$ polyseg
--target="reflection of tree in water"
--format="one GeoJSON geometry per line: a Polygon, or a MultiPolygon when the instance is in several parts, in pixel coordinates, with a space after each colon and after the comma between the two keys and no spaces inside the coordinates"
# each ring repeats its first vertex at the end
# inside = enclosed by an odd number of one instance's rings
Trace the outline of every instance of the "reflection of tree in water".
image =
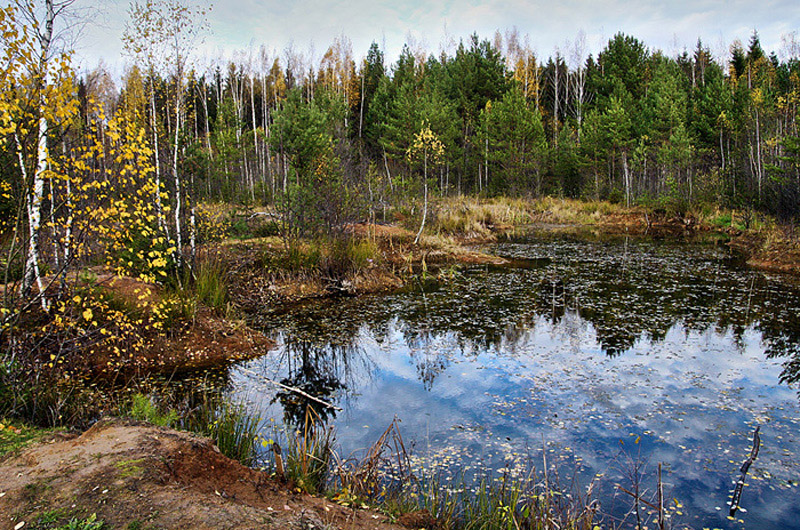
{"type": "MultiPolygon", "coordinates": [[[[338,377],[332,355],[329,355],[329,348],[322,346],[316,346],[309,342],[301,341],[286,345],[289,375],[280,381],[284,385],[290,386],[301,390],[306,393],[328,402],[334,401],[334,394],[345,387],[338,377]]],[[[291,425],[302,425],[308,406],[315,410],[323,422],[334,417],[336,411],[295,392],[285,390],[277,393],[274,399],[280,402],[284,410],[284,420],[291,425]]]]}
{"type": "MultiPolygon", "coordinates": [[[[731,257],[714,247],[642,240],[601,242],[555,239],[549,241],[500,246],[499,253],[524,258],[531,266],[510,268],[473,268],[446,284],[414,284],[405,293],[345,301],[336,305],[308,306],[299,317],[295,314],[285,322],[303,337],[313,331],[317,342],[329,340],[337,344],[355,344],[362,324],[379,343],[386,340],[398,324],[416,362],[418,375],[428,389],[448,365],[454,353],[468,355],[493,350],[511,354],[543,317],[552,325],[573,326],[571,333],[586,333],[589,326],[594,329],[598,343],[609,357],[628,351],[640,338],[660,343],[676,325],[686,332],[702,333],[710,329],[720,334],[728,334],[741,349],[748,329],[760,331],[769,357],[789,357],[783,377],[785,381],[800,381],[800,291],[745,268],[739,267],[731,257]],[[440,347],[445,341],[452,349],[440,347]]],[[[301,382],[314,374],[303,371],[302,364],[293,372],[301,382]]]]}
{"type": "Polygon", "coordinates": [[[419,379],[427,390],[431,389],[436,378],[449,366],[451,359],[447,352],[436,347],[440,334],[431,332],[427,329],[417,330],[413,327],[405,326],[405,341],[410,349],[410,355],[414,360],[416,369],[419,379]]]}
{"type": "Polygon", "coordinates": [[[788,357],[783,366],[783,370],[781,374],[781,382],[793,384],[800,383],[800,316],[797,311],[784,305],[776,308],[771,313],[767,314],[755,325],[762,334],[763,339],[766,344],[766,353],[768,358],[775,358],[788,357]]]}
{"type": "MultiPolygon", "coordinates": [[[[283,385],[291,386],[331,404],[335,404],[344,392],[358,379],[367,377],[374,368],[372,361],[367,357],[365,349],[359,346],[357,334],[347,337],[348,342],[329,343],[323,338],[313,341],[307,340],[288,342],[284,345],[285,362],[288,369],[288,375],[280,381],[283,385]]],[[[282,404],[286,422],[297,426],[304,420],[307,407],[311,406],[323,422],[333,418],[337,412],[297,393],[286,390],[277,393],[275,399],[282,404]]]]}

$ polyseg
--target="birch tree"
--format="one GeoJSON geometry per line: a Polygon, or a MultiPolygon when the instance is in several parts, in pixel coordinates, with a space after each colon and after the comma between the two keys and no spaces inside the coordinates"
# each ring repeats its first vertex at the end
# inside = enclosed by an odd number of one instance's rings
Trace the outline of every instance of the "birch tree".
{"type": "MultiPolygon", "coordinates": [[[[140,50],[140,54],[155,58],[162,57],[164,68],[174,84],[173,105],[174,119],[171,168],[175,192],[174,205],[174,217],[176,248],[175,260],[180,268],[182,261],[184,235],[182,227],[182,208],[186,199],[184,195],[184,183],[179,171],[180,140],[182,131],[185,84],[191,52],[205,29],[206,9],[188,5],[178,0],[144,0],[144,2],[134,2],[129,11],[131,20],[126,31],[126,42],[137,42],[135,50],[140,50]]],[[[194,207],[190,206],[192,219],[194,215],[194,207]]]]}
{"type": "Polygon", "coordinates": [[[580,140],[586,105],[590,98],[587,88],[587,78],[585,65],[586,57],[586,38],[585,33],[581,30],[578,34],[571,48],[570,53],[571,66],[573,71],[570,77],[570,87],[572,95],[572,107],[577,126],[577,132],[578,144],[580,140]]]}
{"type": "Polygon", "coordinates": [[[432,131],[428,125],[424,124],[422,128],[415,136],[413,143],[409,148],[407,154],[410,161],[417,161],[422,163],[423,175],[423,214],[420,226],[415,238],[414,245],[418,244],[426,223],[428,208],[428,169],[429,163],[434,164],[444,155],[444,147],[442,143],[432,131]]]}
{"type": "MultiPolygon", "coordinates": [[[[3,100],[3,119],[12,138],[23,192],[24,212],[27,219],[27,236],[24,271],[20,293],[26,298],[31,296],[34,283],[38,288],[37,296],[44,310],[50,308],[40,267],[43,220],[43,206],[46,200],[45,185],[52,172],[48,140],[51,125],[67,119],[75,109],[74,102],[69,100],[74,94],[69,65],[69,54],[55,46],[57,20],[64,18],[73,1],[46,0],[43,4],[32,2],[19,2],[3,12],[3,37],[6,42],[4,62],[6,66],[3,100]]],[[[51,180],[49,192],[52,196],[53,184],[51,180]]]]}

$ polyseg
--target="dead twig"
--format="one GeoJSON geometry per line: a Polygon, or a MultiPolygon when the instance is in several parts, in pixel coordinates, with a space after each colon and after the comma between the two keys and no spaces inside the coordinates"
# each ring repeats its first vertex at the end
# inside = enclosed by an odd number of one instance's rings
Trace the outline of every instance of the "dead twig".
{"type": "Polygon", "coordinates": [[[741,496],[744,487],[747,474],[750,467],[757,457],[759,452],[760,444],[760,426],[757,426],[754,432],[753,439],[753,445],[749,457],[745,460],[740,469],[741,474],[734,491],[729,512],[730,516],[734,516],[740,507],[741,496]]]}
{"type": "Polygon", "coordinates": [[[298,388],[275,381],[265,376],[256,373],[249,369],[241,368],[241,371],[249,375],[263,380],[269,383],[288,391],[296,393],[311,400],[323,405],[324,406],[341,412],[343,409],[319,398],[309,394],[298,388]]]}

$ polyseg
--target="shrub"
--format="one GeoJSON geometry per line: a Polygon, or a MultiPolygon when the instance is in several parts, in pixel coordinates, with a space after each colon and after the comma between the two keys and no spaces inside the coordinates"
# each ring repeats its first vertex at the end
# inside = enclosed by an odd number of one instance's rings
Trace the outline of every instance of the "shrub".
{"type": "Polygon", "coordinates": [[[152,324],[155,329],[170,330],[180,323],[193,321],[196,316],[197,308],[197,301],[193,293],[184,288],[178,288],[177,290],[165,293],[162,299],[157,303],[151,306],[152,324]]]}
{"type": "Polygon", "coordinates": [[[177,268],[174,258],[175,247],[154,227],[134,225],[123,234],[117,237],[109,246],[107,261],[118,273],[153,282],[166,280],[177,272],[177,268]]]}
{"type": "Polygon", "coordinates": [[[266,251],[262,259],[266,267],[292,273],[301,273],[324,276],[330,279],[340,279],[350,274],[367,267],[378,259],[380,255],[377,245],[369,239],[358,240],[345,236],[336,237],[320,237],[309,242],[291,241],[283,251],[276,256],[271,251],[266,251]]]}
{"type": "Polygon", "coordinates": [[[0,255],[0,277],[5,281],[14,282],[22,280],[24,272],[24,265],[22,253],[17,252],[10,257],[9,257],[6,250],[2,248],[2,255],[0,255]]]}
{"type": "Polygon", "coordinates": [[[327,241],[321,240],[316,243],[323,250],[324,257],[321,264],[321,273],[331,278],[340,278],[364,268],[371,264],[377,257],[379,253],[376,244],[369,240],[357,240],[347,237],[339,237],[327,241]]]}

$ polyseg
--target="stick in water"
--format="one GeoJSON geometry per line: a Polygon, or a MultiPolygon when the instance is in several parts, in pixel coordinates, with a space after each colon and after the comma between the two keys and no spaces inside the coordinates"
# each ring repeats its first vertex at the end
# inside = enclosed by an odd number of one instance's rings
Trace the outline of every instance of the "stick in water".
{"type": "Polygon", "coordinates": [[[239,368],[244,372],[254,377],[262,379],[267,382],[289,391],[294,392],[311,400],[319,403],[327,407],[341,412],[343,409],[314,396],[309,394],[298,388],[280,383],[262,375],[260,375],[248,369],[239,368]]]}
{"type": "Polygon", "coordinates": [[[757,426],[754,432],[753,441],[753,446],[749,456],[742,465],[740,470],[741,474],[734,491],[731,503],[730,516],[734,516],[739,508],[741,499],[742,492],[744,487],[747,473],[750,467],[755,460],[757,458],[760,446],[760,426],[757,426]]]}

